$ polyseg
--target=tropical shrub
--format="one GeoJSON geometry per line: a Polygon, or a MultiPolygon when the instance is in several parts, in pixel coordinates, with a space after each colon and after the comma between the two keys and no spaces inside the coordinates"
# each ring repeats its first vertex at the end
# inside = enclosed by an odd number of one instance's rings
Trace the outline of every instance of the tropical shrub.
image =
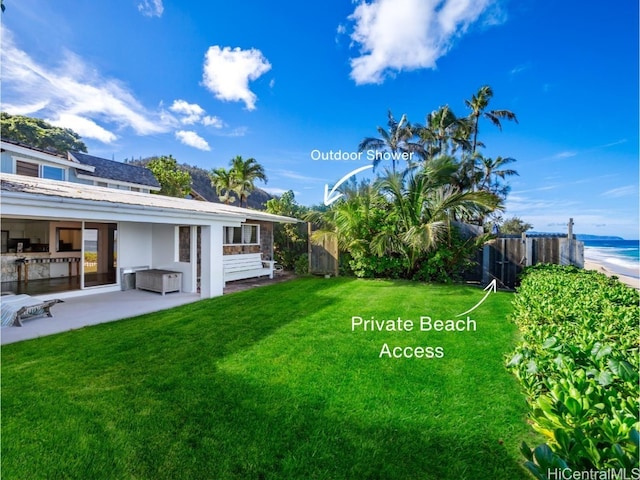
{"type": "Polygon", "coordinates": [[[546,443],[533,450],[523,443],[522,450],[527,459],[526,466],[537,478],[544,479],[548,468],[566,468],[577,471],[616,469],[626,468],[629,472],[639,466],[639,375],[640,365],[638,325],[640,321],[639,293],[620,282],[597,272],[552,265],[542,265],[527,269],[513,302],[514,308],[513,319],[521,332],[522,340],[506,365],[521,382],[531,409],[530,417],[533,428],[545,437],[546,443]]]}
{"type": "Polygon", "coordinates": [[[391,278],[396,279],[404,277],[407,269],[407,265],[405,260],[397,255],[379,256],[373,254],[360,251],[355,251],[351,256],[349,263],[350,270],[352,274],[360,278],[391,278]]]}
{"type": "Polygon", "coordinates": [[[453,226],[450,229],[448,241],[438,246],[435,251],[425,255],[423,259],[418,261],[419,266],[416,272],[413,276],[413,280],[446,283],[462,280],[464,273],[477,266],[477,263],[474,258],[484,242],[489,238],[488,234],[477,237],[467,238],[463,238],[457,228],[453,226]]]}
{"type": "Polygon", "coordinates": [[[307,252],[298,257],[294,264],[294,272],[298,275],[305,275],[309,273],[309,258],[307,252]]]}
{"type": "MultiPolygon", "coordinates": [[[[284,224],[278,223],[274,224],[274,257],[277,263],[281,265],[287,270],[296,270],[297,262],[302,255],[306,255],[308,248],[308,236],[306,223],[301,222],[297,224],[284,224]]],[[[293,218],[300,218],[309,210],[305,207],[301,206],[296,202],[294,192],[290,190],[280,196],[267,201],[266,206],[266,211],[273,214],[292,217],[293,218]]]]}

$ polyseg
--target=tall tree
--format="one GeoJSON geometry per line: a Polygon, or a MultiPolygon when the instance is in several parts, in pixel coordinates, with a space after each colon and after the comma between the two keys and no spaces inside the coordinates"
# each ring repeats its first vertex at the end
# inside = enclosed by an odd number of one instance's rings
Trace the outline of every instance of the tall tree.
{"type": "Polygon", "coordinates": [[[176,159],[170,155],[152,158],[147,164],[147,168],[152,171],[161,186],[161,190],[157,193],[163,195],[180,198],[184,198],[191,190],[191,175],[179,167],[176,159]]]}
{"type": "Polygon", "coordinates": [[[0,112],[0,127],[3,138],[22,143],[32,147],[52,151],[56,153],[66,155],[68,151],[74,151],[87,152],[87,147],[81,139],[79,135],[69,128],[64,128],[55,126],[41,119],[18,115],[11,115],[5,112],[0,112]]]}
{"type": "Polygon", "coordinates": [[[471,123],[472,141],[472,145],[471,152],[475,153],[479,144],[477,139],[479,128],[479,119],[483,117],[502,130],[501,119],[511,120],[518,123],[516,115],[509,110],[502,109],[494,110],[487,110],[490,101],[493,96],[493,92],[490,86],[486,85],[481,87],[476,94],[473,94],[471,100],[465,100],[465,104],[471,111],[468,117],[471,123]]]}
{"type": "Polygon", "coordinates": [[[253,157],[245,160],[241,156],[237,156],[230,161],[231,171],[236,183],[236,191],[240,199],[241,207],[247,200],[248,196],[255,188],[255,181],[260,180],[267,184],[267,178],[263,166],[258,163],[253,157]]]}
{"type": "MultiPolygon", "coordinates": [[[[287,270],[293,270],[300,257],[307,253],[308,243],[307,224],[302,222],[297,224],[287,223],[278,223],[274,224],[274,259],[287,270]]],[[[266,211],[273,214],[297,218],[301,218],[308,212],[308,208],[300,205],[296,202],[294,192],[290,190],[278,197],[271,199],[266,202],[266,211]]]]}
{"type": "Polygon", "coordinates": [[[423,255],[433,250],[445,240],[450,228],[450,222],[457,218],[472,218],[500,208],[500,200],[494,195],[485,191],[474,192],[470,191],[461,191],[448,183],[443,183],[440,168],[447,168],[446,163],[432,171],[424,170],[409,174],[406,178],[393,174],[379,180],[378,186],[391,200],[398,224],[399,234],[397,239],[389,239],[387,233],[382,231],[371,241],[374,252],[380,255],[397,250],[407,258],[409,269],[412,270],[423,255]]]}
{"type": "Polygon", "coordinates": [[[521,234],[533,228],[533,225],[523,221],[523,220],[516,216],[510,218],[503,221],[499,227],[501,233],[508,234],[521,234]]]}
{"type": "Polygon", "coordinates": [[[220,201],[226,204],[230,204],[234,202],[235,198],[232,194],[237,192],[238,186],[234,175],[232,171],[222,167],[214,169],[210,172],[211,184],[215,189],[220,201]]]}
{"type": "Polygon", "coordinates": [[[427,115],[426,124],[415,128],[426,159],[432,159],[438,155],[446,155],[453,154],[458,150],[467,151],[471,149],[471,145],[468,139],[470,129],[470,125],[467,119],[457,117],[447,104],[427,115]]]}
{"type": "MultiPolygon", "coordinates": [[[[380,126],[376,127],[380,137],[368,137],[362,140],[358,147],[360,152],[372,149],[382,152],[388,152],[392,154],[392,172],[396,171],[396,157],[403,153],[410,153],[416,150],[417,145],[410,141],[414,135],[412,128],[404,114],[399,121],[396,121],[391,111],[388,111],[388,130],[380,126]]],[[[378,166],[383,158],[376,157],[373,161],[374,169],[378,166]]]]}
{"type": "Polygon", "coordinates": [[[479,189],[482,190],[487,190],[504,198],[508,192],[509,186],[500,182],[509,176],[516,176],[519,174],[516,170],[509,168],[503,168],[504,166],[516,161],[514,158],[497,156],[495,159],[487,157],[480,157],[480,159],[482,170],[482,180],[479,189]]]}

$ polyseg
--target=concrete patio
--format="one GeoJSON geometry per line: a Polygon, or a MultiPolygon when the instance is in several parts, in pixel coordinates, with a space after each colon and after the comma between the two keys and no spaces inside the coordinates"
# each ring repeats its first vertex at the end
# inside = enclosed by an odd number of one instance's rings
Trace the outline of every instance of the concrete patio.
{"type": "Polygon", "coordinates": [[[22,327],[2,327],[0,334],[0,344],[7,344],[76,329],[92,325],[119,320],[143,314],[162,310],[200,300],[200,295],[189,293],[171,293],[163,296],[157,293],[138,290],[130,290],[107,293],[103,293],[66,298],[63,302],[54,305],[51,310],[54,317],[42,317],[24,320],[22,327]]]}
{"type": "MultiPolygon", "coordinates": [[[[77,329],[92,325],[119,320],[166,309],[201,300],[198,294],[181,292],[169,293],[163,296],[157,293],[139,290],[129,290],[70,297],[52,307],[53,317],[42,317],[24,320],[22,327],[1,327],[0,332],[0,344],[3,345],[77,329]]],[[[272,279],[258,278],[229,282],[223,293],[227,294],[280,282],[295,278],[293,274],[286,272],[272,279]]]]}

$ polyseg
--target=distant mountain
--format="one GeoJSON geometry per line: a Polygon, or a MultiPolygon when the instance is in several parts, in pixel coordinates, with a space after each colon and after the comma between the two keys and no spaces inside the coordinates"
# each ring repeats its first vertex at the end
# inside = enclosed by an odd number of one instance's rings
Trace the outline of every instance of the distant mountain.
{"type": "MultiPolygon", "coordinates": [[[[195,196],[199,196],[211,202],[217,203],[221,203],[216,191],[211,183],[208,171],[196,166],[192,166],[184,163],[178,166],[187,171],[191,174],[192,182],[192,188],[195,192],[195,196]]],[[[274,197],[263,190],[256,188],[249,196],[247,201],[248,207],[257,210],[264,210],[267,201],[274,197]]],[[[152,159],[150,158],[137,160],[124,160],[130,164],[144,166],[152,159]]],[[[239,201],[237,200],[230,205],[240,206],[239,201]]]]}
{"type": "Polygon", "coordinates": [[[606,236],[594,235],[580,234],[576,234],[576,239],[579,240],[601,240],[605,241],[614,240],[625,240],[621,237],[617,236],[606,236]]]}

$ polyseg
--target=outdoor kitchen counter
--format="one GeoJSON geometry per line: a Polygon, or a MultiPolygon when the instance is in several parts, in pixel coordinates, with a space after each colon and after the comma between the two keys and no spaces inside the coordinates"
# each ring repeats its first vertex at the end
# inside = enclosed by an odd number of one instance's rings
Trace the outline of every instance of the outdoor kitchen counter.
{"type": "Polygon", "coordinates": [[[51,278],[50,263],[68,263],[68,276],[80,275],[80,256],[75,256],[71,257],[67,256],[52,256],[48,253],[25,252],[20,254],[15,253],[3,254],[0,258],[1,271],[3,281],[23,281],[28,282],[29,280],[51,278]]]}

